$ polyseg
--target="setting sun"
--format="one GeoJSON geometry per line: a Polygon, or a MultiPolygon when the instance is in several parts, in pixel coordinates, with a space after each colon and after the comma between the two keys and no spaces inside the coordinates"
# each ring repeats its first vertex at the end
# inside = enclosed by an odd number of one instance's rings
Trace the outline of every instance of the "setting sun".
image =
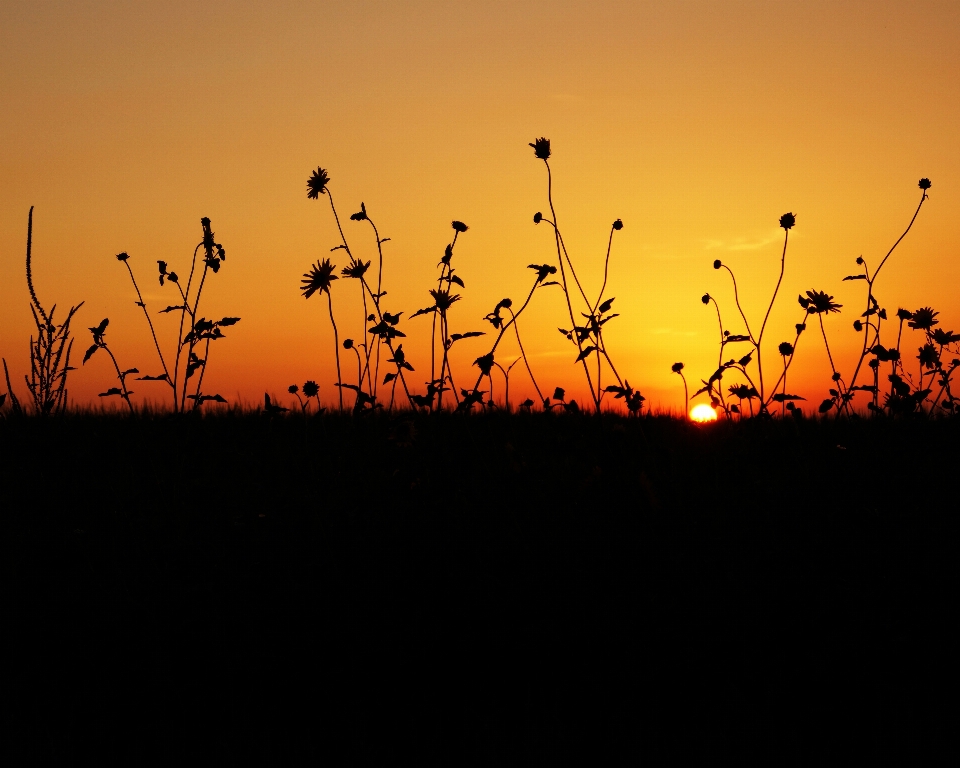
{"type": "Polygon", "coordinates": [[[690,417],[692,421],[703,423],[717,420],[717,415],[715,411],[711,406],[704,403],[702,403],[695,406],[690,413],[690,417]]]}

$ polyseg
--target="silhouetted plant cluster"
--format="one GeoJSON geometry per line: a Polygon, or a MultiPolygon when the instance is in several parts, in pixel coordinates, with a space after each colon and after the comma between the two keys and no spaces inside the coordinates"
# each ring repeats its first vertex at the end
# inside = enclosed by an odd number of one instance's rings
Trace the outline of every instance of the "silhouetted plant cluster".
{"type": "MultiPolygon", "coordinates": [[[[862,349],[851,375],[846,380],[834,360],[823,321],[825,315],[840,312],[843,306],[825,291],[809,290],[797,298],[803,314],[796,326],[794,339],[779,343],[777,350],[783,363],[780,375],[771,387],[766,387],[761,345],[768,320],[783,279],[789,231],[797,222],[793,212],[782,215],[779,224],[785,231],[780,275],[759,331],[755,335],[740,303],[738,287],[733,271],[719,259],[713,262],[714,270],[726,269],[732,281],[735,303],[746,333],[733,333],[724,326],[718,303],[709,293],[703,295],[702,304],[715,307],[719,328],[719,354],[717,368],[693,395],[707,394],[713,407],[729,418],[745,418],[745,407],[751,416],[771,416],[774,404],[779,404],[781,416],[788,410],[794,417],[803,417],[803,410],[796,402],[805,398],[787,392],[787,375],[796,355],[798,343],[812,316],[816,317],[831,368],[831,381],[826,398],[819,405],[818,412],[854,415],[854,398],[859,391],[868,394],[867,409],[877,413],[900,414],[920,412],[954,412],[959,407],[951,386],[952,375],[960,365],[960,359],[950,357],[960,354],[960,335],[935,328],[937,312],[928,306],[912,312],[901,308],[896,314],[898,320],[896,345],[882,345],[881,329],[889,316],[874,294],[874,285],[881,270],[893,252],[911,229],[928,195],[931,181],[924,177],[919,183],[921,198],[909,224],[872,273],[862,255],[855,260],[861,272],[844,277],[843,281],[863,280],[866,287],[865,311],[853,323],[853,330],[862,336],[862,349]],[[924,335],[916,358],[919,364],[916,378],[904,366],[901,354],[904,322],[924,335]],[[725,373],[736,372],[742,380],[724,387],[722,381],[725,373]],[[748,348],[746,354],[729,356],[728,345],[743,345],[748,348]],[[857,384],[865,363],[873,382],[857,384]],[[885,378],[880,370],[889,363],[885,378]]],[[[683,363],[673,365],[674,372],[682,374],[683,363]]]]}
{"type": "MultiPolygon", "coordinates": [[[[324,293],[333,334],[338,411],[345,411],[344,392],[352,393],[352,413],[359,415],[402,407],[418,411],[511,409],[510,373],[521,359],[538,397],[518,403],[520,411],[579,412],[582,407],[559,386],[547,397],[537,380],[521,336],[519,321],[539,289],[555,287],[562,291],[567,316],[558,330],[571,345],[570,361],[582,369],[594,412],[600,412],[605,400],[638,417],[646,399],[617,371],[604,335],[607,323],[619,316],[607,288],[614,236],[625,226],[620,218],[611,223],[599,292],[588,295],[563,238],[554,203],[550,140],[540,137],[529,145],[546,170],[548,215],[536,212],[533,224],[550,226],[557,264],[532,263],[532,286],[518,307],[511,298],[503,298],[481,319],[492,327],[493,343],[471,363],[477,379],[464,382],[465,371],[455,374],[451,354],[455,344],[487,335],[488,331],[460,327],[454,311],[467,286],[453,258],[459,238],[470,230],[463,221],[452,220],[453,237],[443,248],[435,284],[427,290],[432,302],[403,319],[405,312],[387,304],[383,276],[385,242],[363,202],[348,220],[369,228],[376,248],[376,281],[371,271],[373,259],[365,261],[351,249],[334,202],[328,172],[319,166],[307,179],[307,198],[328,200],[340,240],[329,252],[344,251],[348,263],[338,271],[330,256],[317,261],[302,277],[301,292],[305,299],[324,293]],[[421,390],[409,377],[416,372],[404,349],[406,320],[430,316],[430,373],[421,390]],[[340,338],[332,296],[334,280],[356,280],[362,324],[362,339],[340,338]],[[509,362],[497,359],[499,345],[508,333],[515,338],[521,355],[509,362]],[[494,400],[494,370],[504,379],[503,406],[494,400]],[[341,365],[341,350],[348,355],[347,373],[341,365]]],[[[770,317],[784,279],[789,238],[798,218],[790,211],[778,219],[784,232],[779,275],[763,318],[752,325],[741,304],[738,283],[732,268],[717,258],[712,266],[730,275],[740,330],[725,324],[718,301],[708,292],[700,300],[716,312],[719,348],[716,368],[691,396],[681,361],[670,367],[683,381],[685,413],[692,399],[706,394],[713,408],[729,419],[804,415],[800,396],[788,390],[788,375],[811,320],[819,326],[831,369],[831,380],[818,414],[855,415],[856,395],[864,392],[867,409],[878,414],[955,413],[960,405],[952,389],[953,377],[960,365],[960,334],[939,328],[938,312],[930,307],[896,311],[896,342],[890,343],[893,319],[875,296],[876,279],[894,251],[911,230],[932,186],[926,177],[919,182],[921,198],[908,226],[872,272],[862,255],[856,259],[859,271],[842,279],[865,283],[865,308],[852,327],[862,338],[861,353],[847,378],[834,360],[823,319],[843,308],[825,291],[809,290],[798,297],[801,313],[791,338],[777,343],[776,357],[764,342],[770,317]],[[914,368],[904,363],[904,325],[921,335],[914,368]]],[[[218,274],[226,259],[224,247],[216,241],[208,218],[202,218],[202,239],[194,250],[186,285],[164,260],[158,261],[159,286],[175,291],[176,301],[157,314],[180,313],[173,353],[165,357],[152,316],[145,303],[126,252],[116,255],[128,272],[163,370],[156,375],[139,376],[138,368],[122,368],[106,340],[109,318],[90,328],[92,341],[83,358],[84,364],[102,349],[111,359],[118,385],[107,388],[99,397],[118,397],[134,412],[128,380],[166,383],[174,412],[198,411],[205,402],[226,403],[225,397],[202,390],[212,347],[240,317],[206,318],[199,309],[207,279],[218,274]]],[[[31,373],[25,380],[37,415],[62,413],[67,403],[67,381],[72,343],[69,324],[82,303],[70,310],[61,325],[54,322],[55,305],[48,314],[37,298],[32,279],[32,207],[28,220],[26,276],[37,333],[30,341],[31,373]]],[[[313,380],[287,387],[301,415],[323,413],[320,384],[313,380]]],[[[265,393],[263,413],[277,416],[290,410],[265,393]]],[[[23,413],[3,361],[12,413],[23,413]]]]}
{"type": "MultiPolygon", "coordinates": [[[[531,144],[536,158],[544,162],[547,172],[547,198],[551,214],[548,218],[538,211],[533,218],[534,224],[548,223],[553,229],[560,279],[547,280],[558,273],[558,267],[548,264],[530,264],[536,276],[524,301],[515,311],[512,299],[504,297],[484,318],[497,334],[489,350],[473,361],[479,372],[472,387],[458,386],[451,363],[450,351],[457,342],[486,335],[480,330],[452,331],[451,315],[454,304],[461,300],[465,284],[453,261],[457,239],[470,228],[461,221],[452,221],[453,237],[439,261],[436,286],[428,290],[433,303],[414,312],[409,318],[431,316],[430,376],[422,393],[409,383],[407,374],[415,372],[398,340],[407,336],[399,326],[404,311],[392,313],[383,305],[383,244],[390,239],[381,237],[363,202],[350,220],[370,223],[377,247],[377,286],[375,292],[365,276],[373,263],[356,257],[347,240],[329,188],[330,175],[319,166],[307,180],[307,198],[317,200],[323,195],[327,196],[341,241],[331,251],[344,250],[349,261],[338,276],[359,280],[364,322],[369,339],[358,344],[347,338],[341,346],[354,352],[357,363],[357,383],[344,382],[340,362],[340,345],[331,292],[336,267],[328,257],[318,262],[303,276],[302,291],[306,299],[317,293],[327,293],[328,312],[334,336],[339,408],[343,409],[343,389],[354,391],[354,413],[364,413],[384,407],[377,388],[390,385],[389,411],[395,406],[397,382],[401,384],[408,406],[416,410],[443,410],[445,393],[449,393],[457,412],[501,407],[494,401],[493,369],[498,369],[504,380],[504,407],[509,410],[510,371],[522,359],[541,406],[547,412],[559,407],[572,412],[580,409],[575,401],[566,402],[563,388],[555,389],[554,398],[545,397],[535,377],[520,335],[518,320],[539,288],[558,286],[564,293],[570,327],[559,331],[577,348],[572,362],[582,365],[595,411],[599,411],[605,396],[623,400],[629,413],[639,415],[645,398],[618,374],[603,337],[605,324],[619,315],[611,310],[615,298],[605,298],[614,233],[624,228],[620,218],[612,224],[605,258],[603,283],[595,300],[589,300],[562,238],[552,197],[551,147],[548,139],[540,138],[531,144]],[[496,356],[500,342],[508,332],[515,336],[521,355],[505,366],[496,356]],[[391,367],[380,380],[382,348],[391,356],[382,362],[391,367]],[[615,380],[603,387],[604,370],[615,380]]],[[[519,404],[521,409],[532,409],[537,403],[528,399],[519,404]]]]}

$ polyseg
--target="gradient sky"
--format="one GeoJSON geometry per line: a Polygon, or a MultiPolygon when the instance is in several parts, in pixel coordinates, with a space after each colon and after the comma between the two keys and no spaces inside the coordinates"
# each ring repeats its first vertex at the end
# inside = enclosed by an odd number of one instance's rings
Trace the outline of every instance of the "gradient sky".
{"type": "MultiPolygon", "coordinates": [[[[326,168],[342,219],[364,204],[385,238],[385,308],[410,314],[426,305],[453,218],[471,226],[458,242],[455,264],[467,287],[451,315],[451,331],[492,330],[481,318],[503,297],[521,300],[532,282],[528,263],[557,263],[549,228],[531,223],[534,212],[547,209],[545,168],[527,145],[540,135],[552,139],[557,218],[588,291],[598,291],[610,223],[620,217],[626,226],[615,237],[608,292],[621,316],[607,325],[607,343],[619,370],[658,407],[682,406],[682,385],[669,366],[683,360],[692,383],[712,373],[717,357],[715,313],[699,302],[704,291],[719,298],[728,329],[739,333],[729,280],[710,266],[716,257],[733,266],[748,317],[759,325],[779,273],[782,212],[796,212],[781,293],[766,332],[772,369],[778,342],[791,338],[801,290],[826,290],[845,306],[826,325],[840,369],[850,371],[861,341],[850,326],[865,302],[863,282],[841,282],[861,253],[874,266],[901,234],[919,201],[918,178],[929,177],[934,185],[915,226],[885,268],[875,292],[887,310],[933,305],[947,328],[960,327],[958,206],[960,195],[960,4],[954,2],[601,2],[124,2],[6,2],[0,5],[0,347],[23,396],[32,321],[23,270],[28,209],[34,204],[34,277],[42,303],[85,303],[77,318],[78,352],[90,343],[86,328],[109,316],[107,339],[122,365],[157,374],[158,362],[126,272],[113,256],[126,250],[152,310],[177,302],[155,281],[158,258],[182,274],[200,237],[199,217],[208,216],[229,260],[205,290],[202,315],[243,317],[215,347],[204,390],[249,402],[315,378],[329,399],[335,377],[326,302],[299,295],[300,275],[339,242],[327,201],[306,199],[305,180],[317,165],[326,168]]],[[[583,397],[582,372],[557,327],[569,325],[559,290],[538,294],[520,323],[531,364],[544,390],[562,386],[583,397]]],[[[823,340],[811,333],[802,342],[788,387],[819,401],[830,382],[823,340]]],[[[115,385],[108,358],[101,355],[70,376],[74,400],[97,403],[96,393],[115,385]]],[[[343,336],[362,338],[358,285],[340,279],[332,296],[343,336]]],[[[420,390],[428,375],[428,317],[401,323],[420,390]]],[[[489,336],[457,344],[454,365],[462,380],[471,361],[489,349],[489,336]]],[[[368,226],[348,221],[344,225],[353,250],[365,259],[376,257],[368,226]]],[[[513,370],[511,399],[532,392],[521,365],[513,370]]],[[[157,321],[162,343],[172,347],[177,321],[170,314],[157,321]]],[[[166,396],[164,385],[139,383],[134,396],[166,396]]],[[[517,346],[504,341],[497,360],[511,362],[517,346]]]]}

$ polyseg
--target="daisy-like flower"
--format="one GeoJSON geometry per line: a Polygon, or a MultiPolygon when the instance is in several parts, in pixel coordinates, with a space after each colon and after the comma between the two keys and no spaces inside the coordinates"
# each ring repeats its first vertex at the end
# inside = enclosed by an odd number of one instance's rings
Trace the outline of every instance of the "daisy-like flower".
{"type": "Polygon", "coordinates": [[[914,311],[911,322],[908,322],[908,326],[915,329],[928,330],[940,323],[935,317],[940,313],[929,307],[925,307],[914,311]]]}
{"type": "Polygon", "coordinates": [[[320,194],[326,194],[326,186],[330,180],[326,170],[318,167],[307,181],[307,195],[309,199],[318,199],[320,194]]]}
{"type": "Polygon", "coordinates": [[[347,266],[341,270],[342,277],[358,279],[362,277],[369,268],[372,263],[369,261],[365,263],[358,259],[351,257],[350,261],[347,266]]]}
{"type": "Polygon", "coordinates": [[[925,190],[929,189],[932,185],[931,181],[927,178],[921,178],[918,184],[919,188],[925,191],[925,190]]]}
{"type": "Polygon", "coordinates": [[[309,298],[316,292],[329,292],[331,281],[338,279],[333,273],[335,267],[328,258],[311,267],[310,272],[304,274],[301,289],[305,298],[309,298]]]}
{"type": "Polygon", "coordinates": [[[793,345],[788,342],[782,342],[778,348],[779,353],[783,356],[789,356],[794,353],[794,349],[793,345]]]}
{"type": "Polygon", "coordinates": [[[795,225],[796,219],[795,214],[789,212],[782,215],[779,220],[780,226],[786,230],[790,229],[795,225]]]}
{"type": "Polygon", "coordinates": [[[826,313],[839,313],[840,309],[843,306],[833,302],[833,297],[821,291],[806,291],[807,303],[805,307],[809,313],[817,314],[826,313]]]}
{"type": "Polygon", "coordinates": [[[535,142],[528,145],[534,149],[536,158],[543,160],[548,160],[551,154],[550,140],[542,137],[535,140],[535,142]]]}
{"type": "Polygon", "coordinates": [[[680,373],[683,369],[685,365],[681,362],[676,362],[671,367],[671,371],[674,373],[680,373]]]}
{"type": "Polygon", "coordinates": [[[319,392],[319,387],[316,382],[312,381],[308,381],[304,383],[302,390],[304,395],[308,397],[315,397],[319,392]]]}
{"type": "Polygon", "coordinates": [[[449,290],[433,289],[429,291],[431,296],[434,298],[436,308],[442,311],[448,310],[454,302],[460,300],[461,296],[458,294],[451,295],[449,290]]]}

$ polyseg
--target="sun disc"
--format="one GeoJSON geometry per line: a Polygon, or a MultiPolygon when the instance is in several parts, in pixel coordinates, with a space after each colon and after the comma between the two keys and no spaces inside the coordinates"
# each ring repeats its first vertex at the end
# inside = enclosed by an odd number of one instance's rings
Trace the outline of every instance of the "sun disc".
{"type": "Polygon", "coordinates": [[[709,405],[702,403],[697,405],[690,411],[690,419],[696,422],[703,423],[717,420],[717,415],[715,410],[709,405]]]}

